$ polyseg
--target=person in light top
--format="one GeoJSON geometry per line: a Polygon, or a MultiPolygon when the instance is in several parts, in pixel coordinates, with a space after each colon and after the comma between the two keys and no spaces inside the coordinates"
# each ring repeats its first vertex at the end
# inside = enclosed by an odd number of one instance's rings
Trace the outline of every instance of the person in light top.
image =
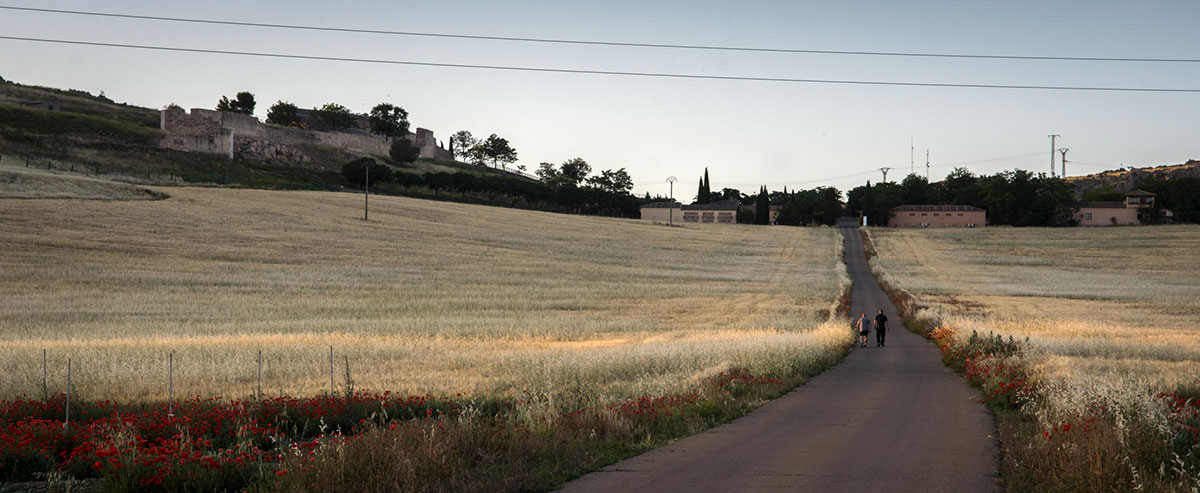
{"type": "Polygon", "coordinates": [[[867,346],[867,340],[871,327],[871,321],[864,312],[862,313],[860,318],[856,323],[856,327],[859,332],[861,347],[866,348],[867,346]]]}

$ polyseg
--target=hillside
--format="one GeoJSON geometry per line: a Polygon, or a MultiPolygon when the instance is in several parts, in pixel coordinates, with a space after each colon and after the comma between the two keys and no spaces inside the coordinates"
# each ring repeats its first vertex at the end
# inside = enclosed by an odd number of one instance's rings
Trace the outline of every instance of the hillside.
{"type": "MultiPolygon", "coordinates": [[[[91,176],[102,176],[140,184],[167,185],[195,184],[274,189],[337,190],[350,185],[340,175],[341,165],[363,155],[324,145],[304,145],[301,149],[310,160],[299,163],[273,163],[269,161],[227,158],[214,154],[178,151],[160,148],[157,141],[163,138],[158,110],[115,102],[103,96],[72,89],[66,90],[24,85],[0,79],[0,163],[91,176]],[[50,111],[25,105],[35,101],[50,101],[58,104],[62,111],[50,111]]],[[[520,176],[496,170],[449,161],[421,160],[405,166],[397,166],[386,156],[371,156],[399,171],[417,174],[436,173],[468,173],[478,176],[520,176]]],[[[414,190],[415,195],[436,196],[435,192],[414,190]]]]}
{"type": "Polygon", "coordinates": [[[1066,180],[1074,185],[1078,197],[1090,191],[1108,188],[1121,193],[1136,189],[1139,181],[1146,180],[1174,180],[1184,178],[1200,178],[1200,160],[1189,160],[1183,164],[1165,165],[1154,167],[1117,169],[1083,176],[1069,177],[1066,180]]]}

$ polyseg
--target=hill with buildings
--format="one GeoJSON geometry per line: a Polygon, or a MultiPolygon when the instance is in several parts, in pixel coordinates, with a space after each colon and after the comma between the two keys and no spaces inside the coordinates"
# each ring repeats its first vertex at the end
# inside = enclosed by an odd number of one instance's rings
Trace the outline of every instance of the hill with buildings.
{"type": "Polygon", "coordinates": [[[520,177],[515,173],[457,162],[452,154],[437,142],[432,131],[420,128],[408,136],[421,151],[421,158],[402,167],[388,158],[389,139],[369,134],[359,125],[342,132],[322,132],[264,124],[252,116],[204,109],[185,110],[173,105],[163,111],[115,102],[102,94],[94,95],[85,91],[25,85],[0,79],[0,164],[117,178],[130,182],[165,185],[176,184],[230,185],[260,188],[335,190],[347,185],[340,175],[342,164],[367,155],[408,174],[463,173],[520,177]]]}
{"type": "MultiPolygon", "coordinates": [[[[635,217],[639,200],[628,194],[628,173],[607,170],[585,182],[582,175],[569,183],[546,183],[522,172],[487,165],[458,162],[429,129],[417,128],[406,137],[420,156],[415,162],[393,160],[390,154],[393,138],[370,133],[366,116],[349,114],[353,122],[334,131],[304,124],[304,111],[299,125],[285,126],[265,123],[249,114],[194,108],[189,111],[172,104],[160,111],[116,102],[100,94],[23,85],[0,79],[0,166],[54,171],[38,178],[38,194],[52,193],[54,180],[61,179],[65,195],[77,195],[78,181],[68,181],[65,176],[73,174],[135,184],[228,186],[273,189],[328,190],[361,190],[365,169],[371,169],[371,190],[377,193],[540,210],[635,217]]],[[[501,138],[512,160],[517,153],[501,138]]]]}

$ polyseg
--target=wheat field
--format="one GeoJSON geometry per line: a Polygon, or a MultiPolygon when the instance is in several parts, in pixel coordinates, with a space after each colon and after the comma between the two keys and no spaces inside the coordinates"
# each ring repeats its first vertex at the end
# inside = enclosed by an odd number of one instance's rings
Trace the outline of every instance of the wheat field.
{"type": "Polygon", "coordinates": [[[1125,381],[1161,390],[1200,383],[1200,283],[1200,226],[1182,226],[1050,229],[1046,228],[926,229],[918,230],[874,229],[869,233],[878,251],[878,265],[893,282],[913,294],[940,317],[964,331],[994,331],[1021,339],[1027,337],[1042,353],[1038,359],[1039,374],[1051,380],[1092,380],[1125,381]]]}
{"type": "Polygon", "coordinates": [[[842,324],[829,321],[830,309],[846,282],[836,230],[703,225],[673,228],[639,221],[565,215],[372,195],[370,221],[362,221],[363,196],[356,194],[164,187],[170,198],[156,201],[0,200],[0,394],[41,396],[43,349],[48,357],[48,392],[64,392],[68,357],[75,392],[86,398],[143,401],[168,397],[168,354],[174,354],[174,395],[244,397],[255,393],[258,351],[262,352],[262,391],[267,394],[310,395],[330,391],[329,346],[333,346],[336,390],[343,390],[346,363],[357,389],[433,395],[504,395],[571,390],[606,399],[675,391],[731,366],[771,372],[836,352],[849,336],[842,324]]]}

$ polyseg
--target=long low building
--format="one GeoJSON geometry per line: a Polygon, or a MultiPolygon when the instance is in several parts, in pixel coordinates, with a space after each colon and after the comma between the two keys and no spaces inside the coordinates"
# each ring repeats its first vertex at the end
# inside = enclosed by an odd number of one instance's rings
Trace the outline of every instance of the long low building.
{"type": "Polygon", "coordinates": [[[1099,202],[1080,202],[1075,204],[1075,212],[1074,217],[1080,226],[1132,226],[1144,224],[1149,221],[1150,210],[1154,208],[1156,194],[1140,190],[1135,190],[1124,195],[1123,201],[1099,202]]]}
{"type": "Polygon", "coordinates": [[[640,216],[642,220],[646,220],[665,223],[678,222],[682,222],[683,218],[681,210],[682,203],[677,202],[657,202],[644,205],[640,208],[640,216]]]}
{"type": "Polygon", "coordinates": [[[892,227],[982,227],[986,225],[986,210],[966,205],[902,205],[892,209],[888,225],[892,227]]]}
{"type": "Polygon", "coordinates": [[[732,224],[737,222],[736,218],[740,203],[736,200],[723,200],[704,204],[693,204],[682,206],[683,221],[687,223],[719,223],[732,224]]]}

